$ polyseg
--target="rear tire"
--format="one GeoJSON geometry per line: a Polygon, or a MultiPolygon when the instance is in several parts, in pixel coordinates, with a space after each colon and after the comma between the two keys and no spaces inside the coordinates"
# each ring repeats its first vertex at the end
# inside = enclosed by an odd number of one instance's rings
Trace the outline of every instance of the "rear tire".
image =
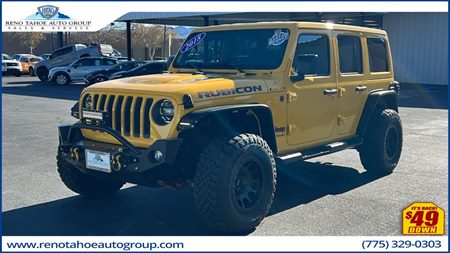
{"type": "Polygon", "coordinates": [[[124,182],[118,181],[113,181],[101,180],[92,176],[85,174],[81,172],[70,164],[66,162],[59,154],[57,157],[57,162],[58,172],[63,183],[71,190],[79,194],[89,196],[95,196],[97,197],[110,195],[119,190],[124,184],[124,182]]]}
{"type": "Polygon", "coordinates": [[[359,148],[360,158],[365,169],[369,172],[377,174],[391,174],[397,165],[401,155],[403,138],[402,137],[402,125],[401,120],[397,112],[391,109],[386,109],[384,110],[375,111],[370,122],[364,138],[363,145],[359,148]]]}
{"type": "Polygon", "coordinates": [[[227,234],[245,234],[251,232],[262,221],[269,211],[274,197],[276,182],[276,166],[273,154],[267,143],[259,136],[252,134],[241,134],[232,138],[212,141],[204,150],[200,157],[193,183],[193,191],[196,207],[202,221],[212,229],[227,234]]]}
{"type": "Polygon", "coordinates": [[[48,80],[48,70],[44,67],[40,67],[36,70],[36,74],[41,81],[43,82],[48,80]]]}

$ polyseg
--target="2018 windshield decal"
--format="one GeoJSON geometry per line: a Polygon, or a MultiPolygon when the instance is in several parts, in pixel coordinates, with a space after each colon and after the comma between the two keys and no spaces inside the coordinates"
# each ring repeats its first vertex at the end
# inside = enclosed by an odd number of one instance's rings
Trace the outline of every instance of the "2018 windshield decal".
{"type": "Polygon", "coordinates": [[[201,33],[197,35],[196,35],[191,39],[188,41],[181,47],[180,52],[183,53],[184,53],[190,50],[195,46],[202,40],[205,38],[206,34],[207,33],[201,33]]]}
{"type": "Polygon", "coordinates": [[[278,46],[282,44],[287,40],[288,40],[289,36],[289,32],[282,32],[282,30],[280,29],[277,30],[276,29],[272,37],[268,39],[268,45],[271,46],[278,46]]]}

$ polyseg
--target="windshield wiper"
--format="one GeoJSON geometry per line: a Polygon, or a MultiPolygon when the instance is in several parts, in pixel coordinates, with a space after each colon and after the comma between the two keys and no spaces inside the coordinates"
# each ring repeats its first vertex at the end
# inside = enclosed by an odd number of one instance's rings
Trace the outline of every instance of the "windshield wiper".
{"type": "Polygon", "coordinates": [[[237,70],[241,73],[244,73],[246,75],[256,75],[255,73],[251,73],[247,72],[239,65],[231,63],[227,63],[229,64],[226,64],[226,66],[230,66],[237,70]]]}

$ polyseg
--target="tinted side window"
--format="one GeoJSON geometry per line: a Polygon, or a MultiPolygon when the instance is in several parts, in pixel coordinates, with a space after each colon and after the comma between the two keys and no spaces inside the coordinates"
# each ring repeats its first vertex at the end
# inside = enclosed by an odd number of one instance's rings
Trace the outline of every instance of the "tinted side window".
{"type": "Polygon", "coordinates": [[[103,59],[91,59],[91,66],[102,66],[103,61],[101,60],[103,59]]]}
{"type": "Polygon", "coordinates": [[[30,61],[26,58],[22,57],[21,59],[20,57],[20,62],[28,62],[30,61]]]}
{"type": "Polygon", "coordinates": [[[389,71],[389,69],[387,55],[386,41],[384,39],[380,38],[367,38],[367,41],[369,57],[370,71],[373,72],[382,72],[389,71]]]}
{"type": "Polygon", "coordinates": [[[115,65],[116,64],[115,61],[108,59],[102,59],[102,64],[105,65],[115,65]]]}
{"type": "Polygon", "coordinates": [[[85,58],[81,59],[78,62],[78,66],[84,67],[85,66],[91,66],[92,64],[92,63],[91,59],[85,58]]]}
{"type": "Polygon", "coordinates": [[[315,76],[328,76],[330,73],[329,41],[328,36],[324,35],[312,34],[301,34],[298,39],[297,44],[293,66],[294,69],[297,73],[306,75],[315,76]]]}
{"type": "Polygon", "coordinates": [[[362,61],[361,42],[360,38],[356,36],[344,36],[340,35],[337,37],[338,41],[339,58],[340,68],[340,73],[363,73],[362,66],[362,61]]]}
{"type": "Polygon", "coordinates": [[[67,54],[71,52],[72,52],[72,47],[66,47],[61,49],[60,49],[54,52],[51,56],[51,58],[52,58],[63,55],[67,54]]]}

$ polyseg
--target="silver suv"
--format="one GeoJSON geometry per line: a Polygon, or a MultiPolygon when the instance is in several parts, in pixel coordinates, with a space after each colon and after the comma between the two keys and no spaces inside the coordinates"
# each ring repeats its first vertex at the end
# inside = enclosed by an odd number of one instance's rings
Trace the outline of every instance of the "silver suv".
{"type": "Polygon", "coordinates": [[[48,76],[48,80],[55,82],[59,85],[65,85],[71,82],[76,81],[83,81],[85,76],[93,72],[101,70],[107,70],[116,64],[117,64],[117,60],[109,58],[101,57],[87,57],[76,60],[68,66],[64,67],[58,67],[52,68],[49,72],[48,76]]]}
{"type": "Polygon", "coordinates": [[[48,59],[40,62],[35,66],[36,74],[41,81],[46,81],[49,73],[49,70],[55,67],[66,66],[78,59],[86,57],[95,57],[106,56],[110,57],[113,53],[113,49],[111,45],[101,44],[93,44],[88,46],[81,44],[74,44],[67,46],[63,47],[53,52],[48,59]]]}

